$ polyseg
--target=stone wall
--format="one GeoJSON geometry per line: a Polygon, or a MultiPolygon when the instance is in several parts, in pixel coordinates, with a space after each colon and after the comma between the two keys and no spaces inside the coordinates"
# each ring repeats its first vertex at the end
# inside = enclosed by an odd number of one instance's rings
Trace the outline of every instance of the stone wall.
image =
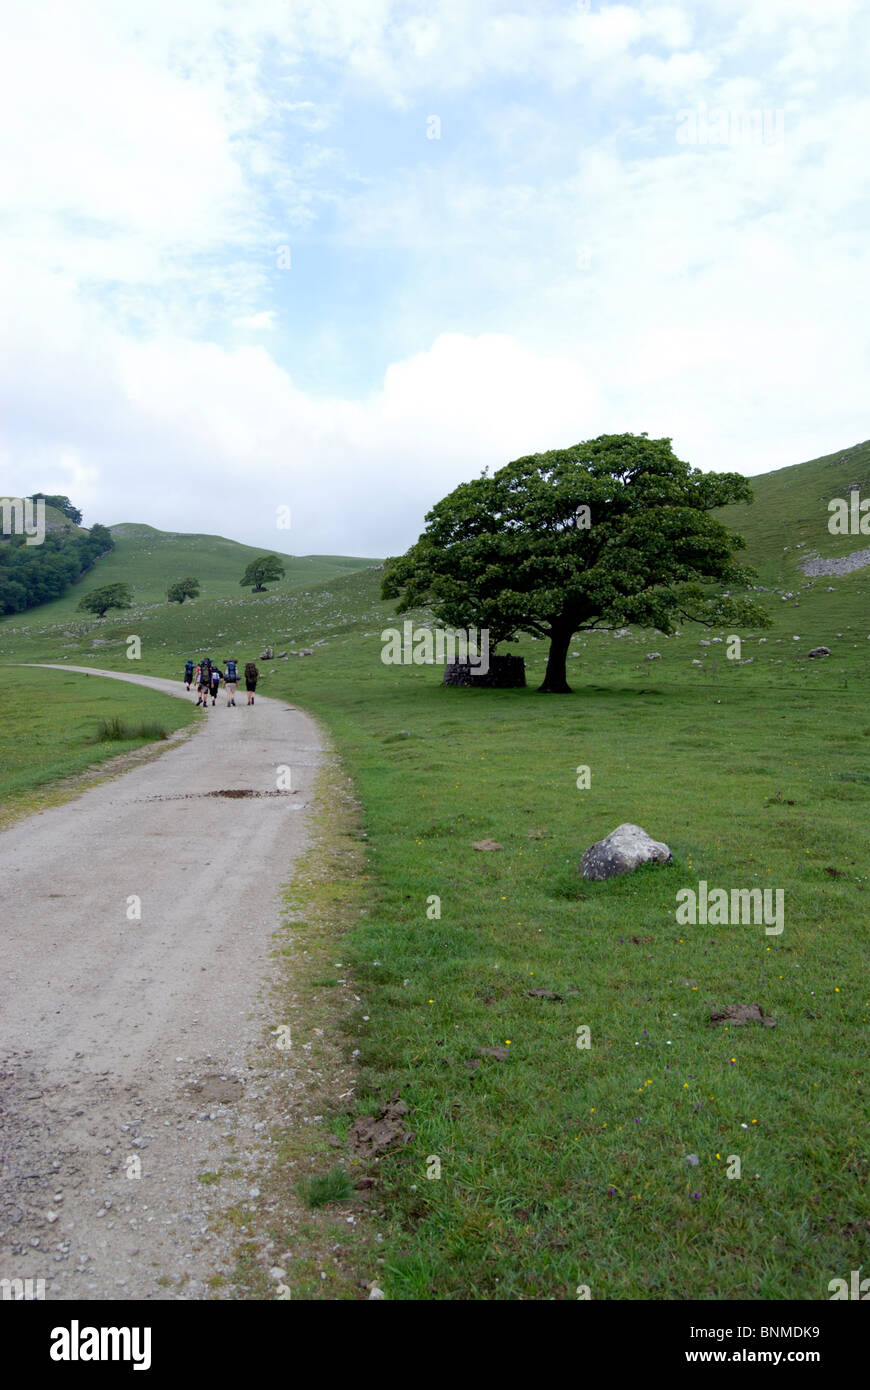
{"type": "Polygon", "coordinates": [[[485,675],[479,673],[477,668],[466,661],[459,661],[447,664],[442,684],[454,686],[470,686],[504,688],[524,687],[526,684],[524,658],[513,655],[489,655],[489,671],[485,675]]]}

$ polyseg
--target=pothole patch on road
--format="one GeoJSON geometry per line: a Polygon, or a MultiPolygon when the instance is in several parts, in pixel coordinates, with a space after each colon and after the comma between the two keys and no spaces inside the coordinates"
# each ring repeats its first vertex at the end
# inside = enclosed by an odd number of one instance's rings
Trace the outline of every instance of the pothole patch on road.
{"type": "Polygon", "coordinates": [[[236,1102],[241,1098],[243,1090],[243,1082],[230,1078],[223,1078],[217,1075],[211,1075],[189,1084],[186,1088],[188,1094],[195,1095],[201,1100],[212,1103],[231,1103],[236,1102]]]}
{"type": "Polygon", "coordinates": [[[252,789],[219,789],[206,792],[181,794],[166,796],[155,796],[144,799],[148,801],[166,801],[184,799],[198,799],[219,797],[232,799],[245,798],[251,798],[284,797],[298,794],[298,790],[276,790],[260,791],[252,789]]]}

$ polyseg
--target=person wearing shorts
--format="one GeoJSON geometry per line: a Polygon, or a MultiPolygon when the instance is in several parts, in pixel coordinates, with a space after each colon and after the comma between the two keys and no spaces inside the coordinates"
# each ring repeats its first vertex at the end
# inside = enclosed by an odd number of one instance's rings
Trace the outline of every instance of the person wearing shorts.
{"type": "Polygon", "coordinates": [[[255,693],[259,676],[258,667],[252,662],[248,662],[245,668],[245,679],[247,695],[247,705],[253,705],[255,701],[255,693]]]}
{"type": "Polygon", "coordinates": [[[212,705],[215,706],[217,694],[219,690],[220,682],[222,678],[222,672],[216,667],[212,667],[211,674],[211,689],[212,705]]]}
{"type": "Polygon", "coordinates": [[[198,692],[197,707],[201,704],[204,709],[206,708],[211,686],[211,665],[201,664],[198,674],[197,683],[197,694],[198,692]]]}

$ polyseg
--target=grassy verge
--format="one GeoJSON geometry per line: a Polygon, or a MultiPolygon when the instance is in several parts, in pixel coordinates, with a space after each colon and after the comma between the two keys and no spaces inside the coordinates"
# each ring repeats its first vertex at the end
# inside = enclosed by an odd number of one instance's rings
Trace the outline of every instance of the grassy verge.
{"type": "Polygon", "coordinates": [[[194,713],[190,705],[163,694],[113,680],[75,673],[34,668],[4,667],[4,716],[0,726],[0,825],[76,793],[81,784],[69,782],[89,771],[105,770],[110,760],[131,752],[193,722],[194,713]]]}
{"type": "Polygon", "coordinates": [[[286,921],[274,944],[275,963],[259,1058],[267,1159],[259,1160],[253,1173],[264,1197],[255,1225],[250,1213],[231,1208],[224,1219],[238,1227],[237,1261],[229,1283],[236,1297],[345,1300],[368,1298],[367,1286],[382,1278],[385,1245],[398,1231],[381,1210],[379,1196],[347,1151],[347,1136],[356,1107],[357,1068],[345,1038],[355,1000],[347,966],[346,945],[366,901],[367,881],[359,825],[359,810],[347,780],[333,760],[319,776],[311,840],[285,893],[286,921]],[[282,1270],[279,1282],[268,1270],[282,1270]],[[275,1040],[281,1028],[283,1047],[275,1040]]]}

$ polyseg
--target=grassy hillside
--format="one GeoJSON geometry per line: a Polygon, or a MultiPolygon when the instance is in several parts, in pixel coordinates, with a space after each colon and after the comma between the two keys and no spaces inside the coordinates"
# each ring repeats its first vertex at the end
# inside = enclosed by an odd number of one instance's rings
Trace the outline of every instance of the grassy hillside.
{"type": "MultiPolygon", "coordinates": [[[[121,620],[71,626],[14,620],[0,624],[0,661],[63,658],[126,669],[126,634],[143,636],[142,670],[176,675],[187,652],[314,646],[314,656],[264,664],[263,693],[290,698],[326,723],[358,791],[369,870],[359,919],[338,959],[361,1000],[344,1043],[360,1067],[351,1110],[325,1115],[324,1128],[343,1142],[355,1113],[375,1113],[397,1091],[410,1107],[411,1142],[369,1169],[383,1261],[377,1277],[390,1298],[576,1299],[576,1285],[589,1284],[593,1298],[828,1299],[828,1283],[866,1260],[867,1172],[865,1073],[868,965],[866,828],[869,810],[870,569],[835,579],[804,580],[793,566],[799,541],[827,555],[862,547],[828,536],[826,502],[866,476],[866,455],[856,451],[842,466],[825,459],[752,480],[760,501],[731,520],[747,533],[774,627],[743,639],[743,665],[725,658],[724,632],[591,634],[574,641],[568,666],[575,696],[538,696],[545,644],[523,638],[530,688],[502,693],[443,688],[438,667],[384,666],[380,629],[402,623],[378,595],[380,574],[363,570],[299,591],[203,599],[182,609],[142,605],[121,620]],[[679,927],[675,893],[704,879],[712,886],[784,890],[785,930],[769,936],[761,925],[679,927]],[[581,882],[575,869],[583,849],[625,820],[670,843],[674,863],[604,884],[581,882]],[[757,1001],[777,1025],[713,1026],[711,1012],[757,1001]],[[577,789],[577,765],[591,767],[591,788],[577,789]],[[591,1048],[576,1048],[579,1026],[591,1028],[591,1048]],[[490,837],[503,848],[479,853],[472,844],[490,837]],[[826,661],[807,657],[819,643],[833,650],[826,661]],[[742,1176],[726,1176],[736,1154],[742,1176]]],[[[355,1235],[338,1213],[335,1236],[351,1260],[355,1235]]],[[[323,1133],[322,1172],[342,1156],[323,1133]]],[[[293,1291],[329,1297],[316,1276],[293,1291]]]]}
{"type": "Polygon", "coordinates": [[[870,440],[813,461],[778,470],[750,479],[755,501],[751,504],[742,503],[720,509],[717,514],[725,524],[744,535],[748,545],[746,559],[758,569],[761,583],[793,588],[806,581],[797,565],[804,556],[814,552],[825,557],[839,557],[870,546],[870,537],[833,535],[827,530],[829,520],[828,503],[834,498],[849,499],[851,484],[858,484],[862,499],[870,497],[870,440]]]}
{"type": "Polygon", "coordinates": [[[142,642],[141,670],[154,674],[178,675],[187,656],[209,655],[219,662],[227,655],[257,656],[263,647],[270,644],[277,650],[310,644],[329,634],[348,631],[359,625],[363,615],[371,612],[373,624],[392,617],[392,605],[381,604],[378,598],[380,575],[370,569],[347,574],[304,590],[289,590],[282,584],[259,596],[239,589],[236,597],[214,598],[204,597],[180,606],[165,603],[137,604],[123,614],[110,614],[102,621],[79,613],[51,623],[44,619],[54,604],[0,621],[0,660],[68,660],[76,664],[98,664],[106,668],[135,669],[126,658],[128,634],[137,634],[142,642]]]}
{"type": "MultiPolygon", "coordinates": [[[[74,614],[81,597],[92,589],[116,582],[129,583],[138,604],[164,603],[168,584],[189,574],[200,579],[203,598],[238,596],[242,593],[239,582],[248,563],[268,551],[247,546],[220,536],[163,532],[146,525],[126,523],[110,527],[116,547],[62,598],[39,608],[39,622],[56,622],[74,614]]],[[[285,563],[286,573],[281,588],[293,588],[317,583],[334,575],[358,570],[378,562],[362,558],[338,556],[289,556],[276,548],[272,553],[279,554],[285,563]]],[[[46,521],[53,509],[46,510],[46,521]]]]}

